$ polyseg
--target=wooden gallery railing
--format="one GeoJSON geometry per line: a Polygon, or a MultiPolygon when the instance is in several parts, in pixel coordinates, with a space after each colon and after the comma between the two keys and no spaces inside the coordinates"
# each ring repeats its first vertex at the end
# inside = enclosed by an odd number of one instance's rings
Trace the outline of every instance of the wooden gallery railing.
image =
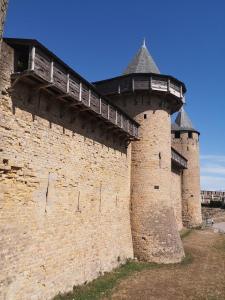
{"type": "Polygon", "coordinates": [[[173,148],[171,148],[171,155],[172,163],[174,163],[180,167],[186,169],[187,167],[187,159],[185,158],[178,152],[173,148]]]}
{"type": "Polygon", "coordinates": [[[21,76],[31,76],[42,82],[46,85],[46,87],[60,94],[64,101],[67,99],[72,100],[73,105],[78,107],[81,106],[83,110],[87,110],[94,114],[108,124],[108,127],[117,129],[125,139],[134,140],[138,138],[138,123],[136,122],[116,107],[110,104],[108,100],[100,96],[96,88],[71,69],[54,55],[51,56],[50,52],[45,53],[44,50],[37,46],[31,46],[29,52],[29,56],[28,69],[19,74],[17,73],[13,74],[14,78],[18,79],[21,76]]]}
{"type": "Polygon", "coordinates": [[[186,90],[185,86],[181,82],[170,76],[150,73],[141,74],[139,73],[134,73],[132,74],[128,74],[117,77],[111,79],[100,81],[94,83],[99,90],[103,95],[113,95],[132,92],[145,91],[163,94],[164,95],[170,95],[172,98],[182,100],[180,101],[185,102],[185,98],[184,94],[186,90]]]}

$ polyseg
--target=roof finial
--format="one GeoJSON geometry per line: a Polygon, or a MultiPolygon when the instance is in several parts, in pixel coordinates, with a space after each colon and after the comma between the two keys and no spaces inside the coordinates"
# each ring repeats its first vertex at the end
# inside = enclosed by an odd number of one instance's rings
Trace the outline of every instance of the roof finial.
{"type": "Polygon", "coordinates": [[[144,38],[140,48],[139,49],[137,53],[131,61],[126,69],[123,74],[142,73],[153,73],[160,74],[160,72],[158,68],[150,54],[146,46],[146,42],[145,38],[144,38]]]}
{"type": "Polygon", "coordinates": [[[146,48],[146,41],[144,37],[142,47],[145,48],[146,48]]]}

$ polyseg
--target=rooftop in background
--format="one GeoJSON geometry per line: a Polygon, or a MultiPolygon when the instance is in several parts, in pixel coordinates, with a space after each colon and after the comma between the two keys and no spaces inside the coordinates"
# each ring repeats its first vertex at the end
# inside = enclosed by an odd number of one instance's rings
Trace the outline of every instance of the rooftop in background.
{"type": "Polygon", "coordinates": [[[141,47],[126,69],[123,73],[123,74],[140,73],[153,73],[160,74],[160,72],[157,66],[149,52],[147,48],[144,40],[142,45],[141,47]]]}

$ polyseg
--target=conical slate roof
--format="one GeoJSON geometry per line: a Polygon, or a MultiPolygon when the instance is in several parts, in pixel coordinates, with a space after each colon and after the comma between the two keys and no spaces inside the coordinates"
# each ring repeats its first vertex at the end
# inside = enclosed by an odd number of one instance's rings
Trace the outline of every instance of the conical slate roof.
{"type": "Polygon", "coordinates": [[[171,130],[175,131],[179,131],[180,129],[180,128],[176,123],[172,123],[171,126],[171,130]]]}
{"type": "Polygon", "coordinates": [[[172,130],[179,131],[197,131],[194,128],[192,123],[190,119],[185,111],[183,107],[182,107],[179,112],[175,120],[175,123],[172,124],[172,130]]]}
{"type": "Polygon", "coordinates": [[[145,39],[143,43],[143,44],[135,56],[126,69],[123,74],[140,73],[155,73],[160,74],[160,72],[157,66],[149,52],[145,44],[145,39]]]}

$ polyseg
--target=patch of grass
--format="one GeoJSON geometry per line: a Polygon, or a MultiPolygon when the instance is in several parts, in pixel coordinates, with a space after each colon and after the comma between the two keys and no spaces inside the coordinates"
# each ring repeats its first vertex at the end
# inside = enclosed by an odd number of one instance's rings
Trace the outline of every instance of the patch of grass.
{"type": "Polygon", "coordinates": [[[73,291],[64,294],[60,294],[54,297],[53,300],[95,300],[100,299],[103,295],[107,296],[117,283],[122,279],[126,278],[131,274],[135,272],[139,272],[143,270],[157,268],[161,266],[160,264],[129,261],[127,263],[118,268],[113,271],[102,276],[94,280],[87,284],[73,287],[73,291]]]}
{"type": "Polygon", "coordinates": [[[193,257],[191,253],[189,252],[185,252],[185,256],[182,260],[180,264],[183,266],[184,266],[188,265],[192,263],[194,258],[193,257]]]}
{"type": "MultiPolygon", "coordinates": [[[[187,252],[181,263],[169,264],[169,265],[153,263],[141,262],[130,260],[126,263],[117,268],[111,272],[105,274],[92,281],[89,283],[78,286],[74,286],[72,291],[67,293],[57,295],[52,300],[97,300],[104,296],[109,296],[113,288],[118,284],[120,280],[124,279],[136,272],[140,272],[144,270],[148,270],[158,268],[171,268],[176,265],[180,265],[185,266],[191,264],[193,261],[193,257],[191,253],[187,252]]],[[[185,233],[185,237],[190,234],[191,230],[187,230],[185,233]]]]}
{"type": "Polygon", "coordinates": [[[191,234],[192,230],[193,229],[182,229],[180,233],[180,236],[182,240],[191,234]]]}

